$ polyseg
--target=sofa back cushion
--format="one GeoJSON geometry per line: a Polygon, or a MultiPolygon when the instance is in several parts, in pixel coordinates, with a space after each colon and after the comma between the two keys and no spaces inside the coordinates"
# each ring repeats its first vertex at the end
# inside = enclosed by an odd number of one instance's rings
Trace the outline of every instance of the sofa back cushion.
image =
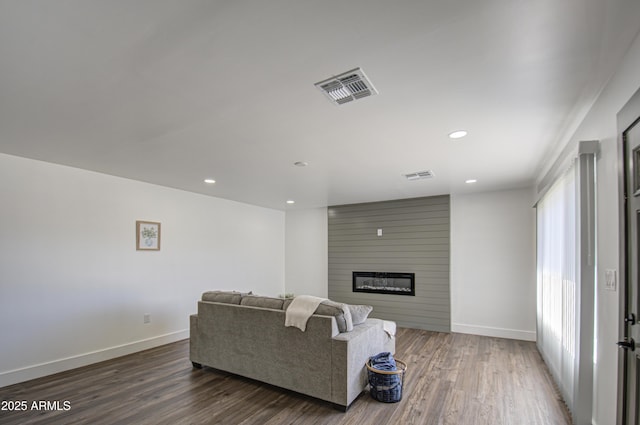
{"type": "Polygon", "coordinates": [[[250,295],[246,295],[248,296],[243,296],[240,302],[241,305],[258,307],[282,310],[283,306],[284,300],[280,298],[274,298],[262,296],[250,295]]]}
{"type": "MultiPolygon", "coordinates": [[[[354,329],[350,311],[347,304],[345,304],[329,300],[324,300],[317,308],[314,314],[334,317],[340,333],[349,332],[354,329]]],[[[283,306],[283,310],[287,310],[293,299],[286,299],[283,306]]]]}
{"type": "Polygon", "coordinates": [[[345,304],[329,300],[324,300],[318,307],[315,312],[315,314],[323,315],[334,316],[340,332],[349,332],[353,330],[353,323],[350,311],[347,304],[345,304]]]}
{"type": "Polygon", "coordinates": [[[208,291],[203,293],[202,297],[202,301],[217,302],[221,303],[234,304],[240,304],[243,294],[239,292],[233,291],[208,291]]]}
{"type": "MultiPolygon", "coordinates": [[[[319,314],[323,316],[331,316],[335,317],[340,333],[349,332],[353,331],[353,325],[358,325],[364,322],[371,311],[374,308],[370,306],[354,306],[329,300],[324,300],[319,305],[314,314],[319,314]],[[356,311],[358,322],[354,321],[352,317],[353,311],[352,307],[369,307],[369,311],[365,312],[366,308],[364,309],[357,308],[356,311]]],[[[292,299],[289,298],[284,301],[283,310],[288,309],[292,299]]]]}
{"type": "MultiPolygon", "coordinates": [[[[216,290],[204,292],[202,296],[202,301],[222,303],[273,309],[280,310],[286,310],[293,299],[285,299],[254,295],[251,292],[245,293],[234,291],[224,291],[216,290]]],[[[353,326],[363,323],[372,309],[372,306],[360,305],[350,305],[329,300],[325,300],[316,309],[315,314],[335,317],[339,332],[343,333],[353,331],[353,326]]]]}
{"type": "MultiPolygon", "coordinates": [[[[369,305],[354,305],[335,302],[330,300],[327,300],[322,302],[315,312],[315,314],[334,316],[338,325],[340,332],[345,332],[353,326],[364,323],[373,309],[373,307],[369,305]],[[349,314],[345,318],[345,310],[347,307],[351,317],[349,319],[349,314]]],[[[283,310],[287,310],[293,299],[285,299],[283,307],[283,310]]]]}

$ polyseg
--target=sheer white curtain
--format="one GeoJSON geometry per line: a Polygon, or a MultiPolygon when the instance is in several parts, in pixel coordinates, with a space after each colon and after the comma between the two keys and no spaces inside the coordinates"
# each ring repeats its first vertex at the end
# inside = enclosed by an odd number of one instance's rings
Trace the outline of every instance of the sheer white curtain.
{"type": "Polygon", "coordinates": [[[595,266],[595,154],[598,148],[597,142],[581,142],[579,153],[569,170],[556,179],[551,187],[537,203],[537,346],[555,380],[576,424],[590,424],[592,417],[593,360],[595,266]]]}
{"type": "Polygon", "coordinates": [[[575,165],[560,178],[537,204],[537,263],[538,319],[537,336],[538,348],[555,378],[565,400],[569,406],[574,392],[573,384],[576,358],[576,269],[578,260],[576,254],[577,239],[576,234],[577,223],[576,208],[577,202],[576,191],[575,165]]]}

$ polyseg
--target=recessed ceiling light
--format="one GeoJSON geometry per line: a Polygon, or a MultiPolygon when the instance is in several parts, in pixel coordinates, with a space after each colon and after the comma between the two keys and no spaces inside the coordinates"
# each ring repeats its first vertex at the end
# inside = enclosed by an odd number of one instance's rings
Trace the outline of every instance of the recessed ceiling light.
{"type": "Polygon", "coordinates": [[[476,183],[478,181],[475,179],[469,179],[465,181],[465,183],[470,184],[476,183]]]}
{"type": "Polygon", "coordinates": [[[205,183],[210,184],[214,184],[216,181],[213,179],[208,178],[204,180],[205,183]]]}
{"type": "Polygon", "coordinates": [[[464,137],[468,134],[467,131],[463,130],[457,130],[459,131],[455,131],[449,134],[449,138],[454,139],[458,139],[464,137]]]}
{"type": "Polygon", "coordinates": [[[294,165],[300,167],[304,167],[308,166],[308,162],[304,161],[298,161],[294,163],[294,165]]]}
{"type": "Polygon", "coordinates": [[[287,200],[286,203],[289,204],[293,204],[296,202],[293,200],[287,200]]]}

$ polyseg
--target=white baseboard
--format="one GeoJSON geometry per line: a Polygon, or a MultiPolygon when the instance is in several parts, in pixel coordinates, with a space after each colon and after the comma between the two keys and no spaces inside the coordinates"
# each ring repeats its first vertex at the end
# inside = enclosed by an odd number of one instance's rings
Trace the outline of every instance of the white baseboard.
{"type": "Polygon", "coordinates": [[[95,351],[22,368],[8,371],[0,373],[0,387],[3,387],[80,367],[126,355],[189,338],[189,329],[183,330],[150,338],[130,343],[95,351]]]}
{"type": "Polygon", "coordinates": [[[452,323],[451,328],[452,332],[495,337],[520,340],[529,341],[536,341],[536,331],[528,331],[491,327],[475,325],[457,324],[452,323]]]}

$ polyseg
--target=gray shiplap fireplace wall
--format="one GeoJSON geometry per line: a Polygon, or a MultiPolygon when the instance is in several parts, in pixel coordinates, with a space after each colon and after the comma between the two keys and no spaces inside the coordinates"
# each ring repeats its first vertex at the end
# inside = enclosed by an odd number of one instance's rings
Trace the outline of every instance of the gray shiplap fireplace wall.
{"type": "Polygon", "coordinates": [[[441,196],[328,207],[328,245],[329,275],[328,296],[333,300],[353,304],[368,304],[374,307],[371,317],[393,320],[400,326],[437,331],[450,332],[450,197],[441,196]],[[355,271],[415,273],[415,296],[352,292],[352,273],[355,271]],[[380,228],[383,235],[377,236],[380,228]]]}

